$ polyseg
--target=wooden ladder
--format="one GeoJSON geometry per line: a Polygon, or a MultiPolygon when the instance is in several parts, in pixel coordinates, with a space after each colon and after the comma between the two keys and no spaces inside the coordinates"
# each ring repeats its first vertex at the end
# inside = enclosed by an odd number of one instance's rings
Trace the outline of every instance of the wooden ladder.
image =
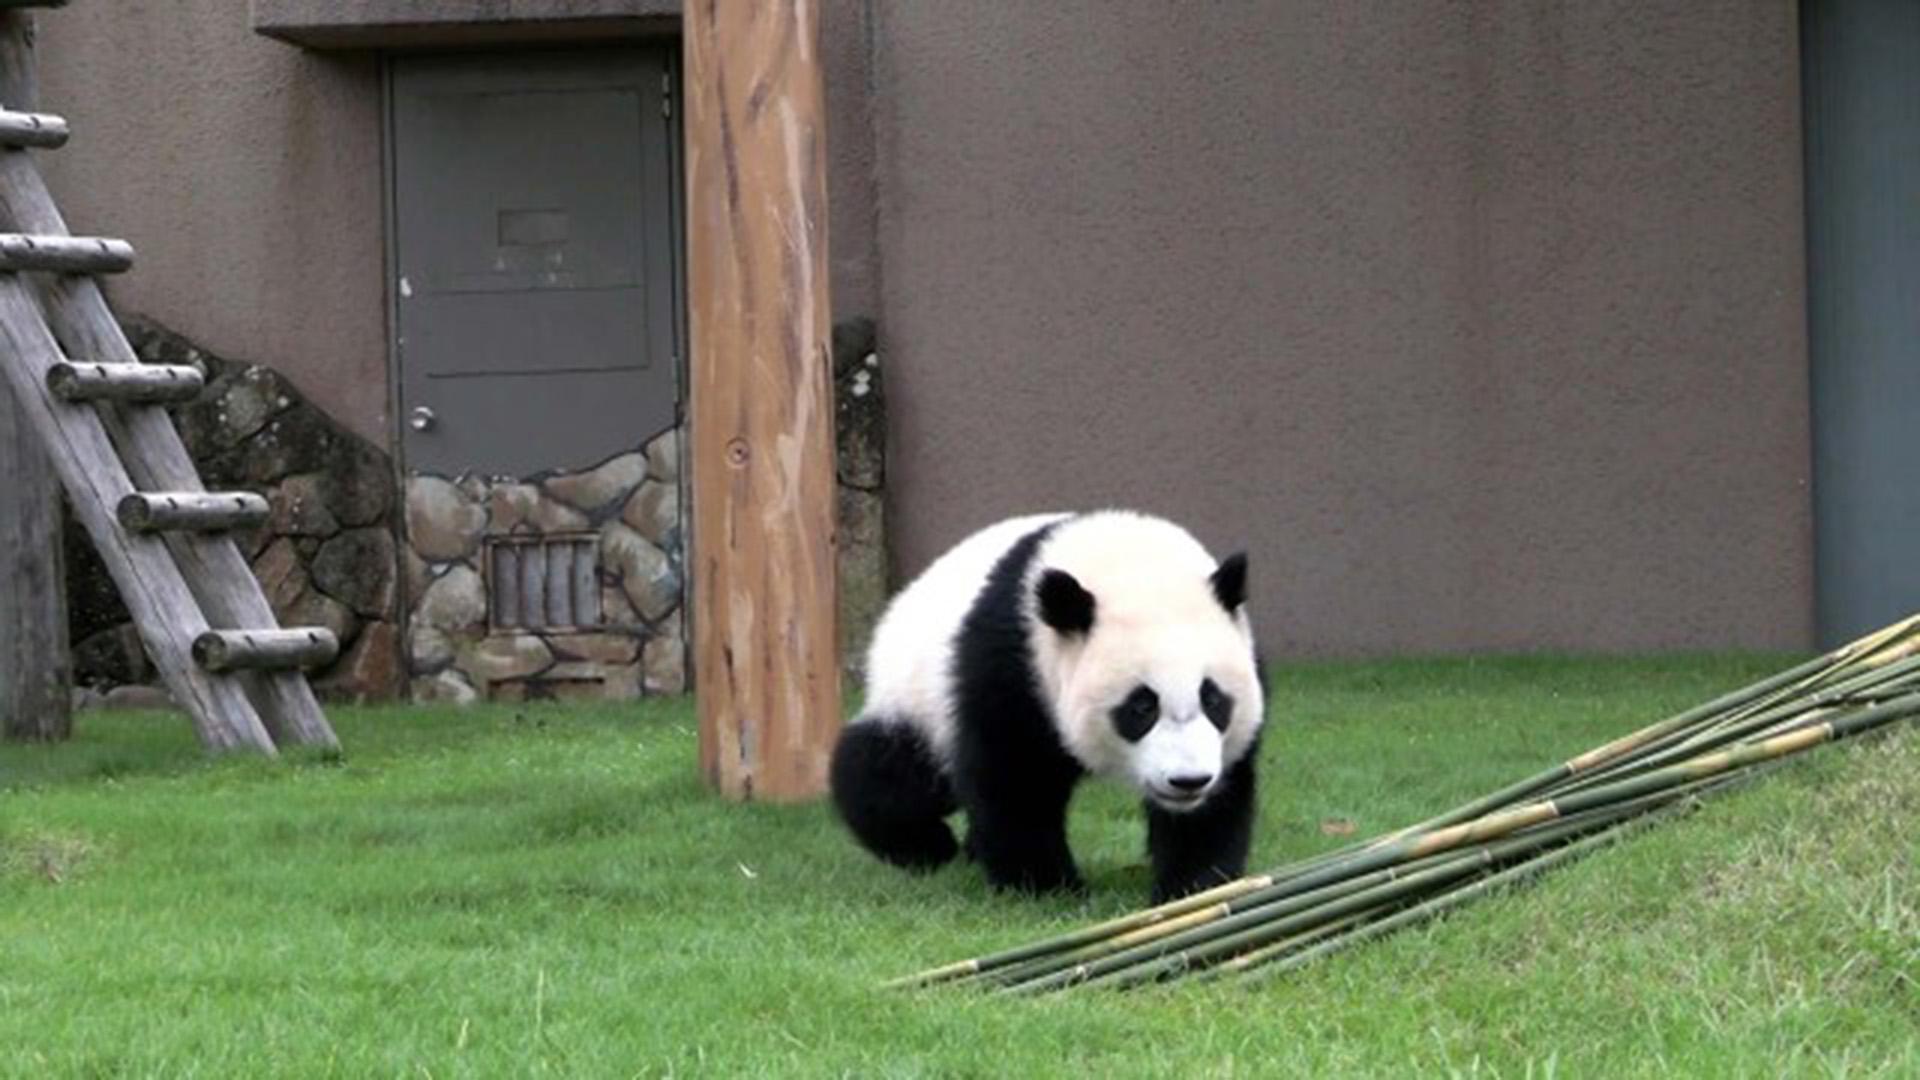
{"type": "Polygon", "coordinates": [[[290,741],[333,749],[339,745],[302,670],[331,662],[340,649],[334,634],[324,628],[280,630],[270,605],[228,531],[264,524],[269,506],[257,493],[207,493],[163,405],[192,398],[204,385],[197,367],[141,364],[110,310],[95,276],[128,269],[134,252],[124,240],[72,237],[29,153],[32,148],[58,148],[68,139],[68,125],[57,116],[0,109],[0,231],[0,275],[0,373],[110,572],[174,701],[190,712],[202,741],[212,749],[248,748],[271,754],[290,741]]]}

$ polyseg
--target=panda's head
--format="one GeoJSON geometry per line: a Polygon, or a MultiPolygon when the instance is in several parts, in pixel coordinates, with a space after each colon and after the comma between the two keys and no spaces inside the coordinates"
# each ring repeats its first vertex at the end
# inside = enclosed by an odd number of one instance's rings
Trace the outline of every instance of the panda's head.
{"type": "Polygon", "coordinates": [[[1240,554],[1215,563],[1203,557],[1130,565],[1117,574],[1103,561],[1073,570],[1050,564],[1034,578],[1037,669],[1051,701],[1062,742],[1085,769],[1129,783],[1154,805],[1178,813],[1203,806],[1232,766],[1254,747],[1266,710],[1246,610],[1247,560],[1240,554]]]}

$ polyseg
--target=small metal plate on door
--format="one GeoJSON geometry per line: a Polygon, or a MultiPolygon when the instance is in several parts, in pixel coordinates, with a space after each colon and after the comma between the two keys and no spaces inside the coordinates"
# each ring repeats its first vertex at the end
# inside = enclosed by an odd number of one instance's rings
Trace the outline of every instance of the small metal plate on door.
{"type": "Polygon", "coordinates": [[[497,230],[498,242],[502,247],[564,245],[568,239],[569,215],[562,209],[502,209],[497,212],[497,230]]]}

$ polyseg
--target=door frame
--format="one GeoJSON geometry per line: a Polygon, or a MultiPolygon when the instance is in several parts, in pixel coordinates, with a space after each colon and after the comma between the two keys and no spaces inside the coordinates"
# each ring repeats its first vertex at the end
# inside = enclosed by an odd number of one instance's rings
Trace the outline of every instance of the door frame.
{"type": "MultiPolygon", "coordinates": [[[[398,276],[399,263],[395,164],[394,71],[396,59],[450,52],[516,54],[589,51],[614,46],[653,48],[662,54],[666,76],[669,227],[668,262],[672,352],[676,397],[673,410],[675,439],[679,449],[676,487],[679,500],[682,560],[680,611],[687,688],[698,685],[695,664],[692,564],[693,530],[691,469],[687,457],[688,399],[691,389],[688,336],[686,265],[687,241],[684,144],[683,41],[677,20],[671,32],[556,44],[502,42],[479,49],[392,49],[379,51],[381,246],[388,413],[387,433],[396,499],[396,540],[406,545],[405,493],[408,475],[399,345],[398,276]]],[[[403,640],[410,634],[415,597],[406,594],[406,575],[402,574],[398,624],[403,640]]]]}

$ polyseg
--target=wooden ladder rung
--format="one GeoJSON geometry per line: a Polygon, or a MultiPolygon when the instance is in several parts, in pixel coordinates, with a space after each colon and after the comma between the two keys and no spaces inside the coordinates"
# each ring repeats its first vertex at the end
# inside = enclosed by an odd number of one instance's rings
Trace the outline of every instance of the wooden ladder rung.
{"type": "Polygon", "coordinates": [[[0,271],[38,271],[81,274],[117,273],[131,268],[134,254],[132,246],[124,240],[98,237],[73,237],[11,233],[0,233],[0,271]]]}
{"type": "Polygon", "coordinates": [[[339,653],[339,643],[333,632],[323,627],[267,630],[212,630],[202,633],[193,641],[192,652],[195,661],[209,673],[222,674],[240,670],[267,670],[271,671],[318,668],[332,663],[339,653]]]}
{"type": "MultiPolygon", "coordinates": [[[[111,366],[139,362],[103,295],[99,274],[129,269],[134,249],[122,240],[69,238],[66,223],[39,172],[40,154],[13,146],[54,143],[66,127],[52,117],[34,117],[33,19],[14,16],[14,9],[58,6],[65,0],[0,0],[0,70],[7,91],[0,123],[0,396],[10,396],[49,454],[49,465],[67,489],[75,516],[86,528],[127,605],[153,663],[210,748],[251,748],[270,755],[288,741],[333,748],[339,745],[305,675],[299,670],[251,671],[229,678],[206,671],[195,655],[195,643],[209,627],[276,627],[279,620],[241,550],[229,535],[186,530],[141,537],[122,524],[122,515],[138,524],[233,527],[262,519],[267,506],[256,496],[226,500],[202,494],[200,474],[165,409],[150,407],[78,407],[63,402],[48,381],[49,370],[77,359],[111,366]],[[212,520],[191,520],[206,499],[220,511],[212,520]],[[127,494],[153,493],[122,506],[127,494]]],[[[315,657],[337,655],[340,646],[331,636],[302,638],[315,657]]],[[[132,381],[107,372],[99,381],[110,401],[132,381]]],[[[89,376],[62,376],[84,397],[89,376]]],[[[219,662],[220,644],[203,647],[219,662]]]]}
{"type": "Polygon", "coordinates": [[[198,369],[190,366],[135,363],[61,362],[48,369],[47,384],[53,395],[65,401],[76,403],[103,400],[130,403],[171,403],[192,400],[204,387],[204,378],[198,369]]]}
{"type": "Polygon", "coordinates": [[[115,510],[122,527],[135,534],[171,531],[214,532],[258,527],[268,520],[270,508],[266,498],[251,492],[174,492],[170,493],[133,493],[123,497],[115,510]]]}
{"type": "Polygon", "coordinates": [[[49,114],[22,112],[0,109],[0,145],[15,147],[58,148],[69,140],[69,128],[64,118],[49,114]]]}

